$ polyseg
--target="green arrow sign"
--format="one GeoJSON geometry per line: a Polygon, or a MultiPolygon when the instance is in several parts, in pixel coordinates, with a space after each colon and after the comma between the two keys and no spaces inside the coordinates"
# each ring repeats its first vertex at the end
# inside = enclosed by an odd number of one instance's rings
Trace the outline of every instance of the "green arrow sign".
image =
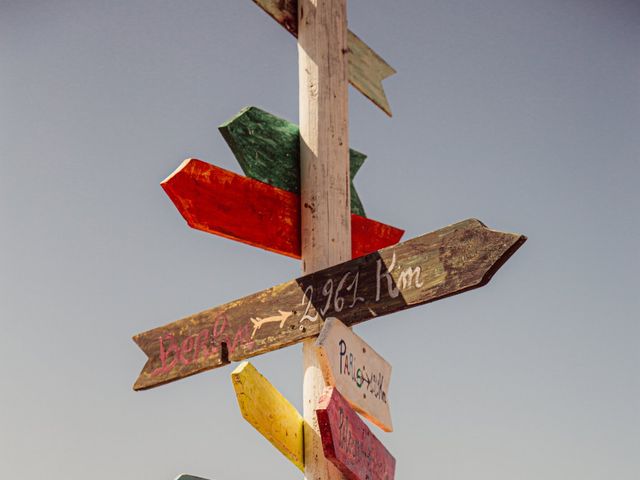
{"type": "MultiPolygon", "coordinates": [[[[247,107],[231,119],[219,127],[220,131],[236,158],[245,174],[249,177],[299,195],[300,185],[299,163],[300,165],[299,127],[293,123],[264,111],[256,107],[247,107]]],[[[353,178],[366,159],[366,154],[350,149],[351,212],[361,216],[366,216],[360,199],[353,185],[353,178]]]]}

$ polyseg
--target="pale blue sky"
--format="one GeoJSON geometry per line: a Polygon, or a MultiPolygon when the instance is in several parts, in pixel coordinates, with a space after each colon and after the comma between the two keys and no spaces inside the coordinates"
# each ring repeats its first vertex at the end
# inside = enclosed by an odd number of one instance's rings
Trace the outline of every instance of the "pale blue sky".
{"type": "MultiPolygon", "coordinates": [[[[406,239],[475,216],[494,229],[525,233],[530,239],[485,288],[363,324],[355,330],[395,367],[389,391],[395,433],[376,432],[396,458],[398,479],[483,480],[637,480],[640,470],[639,240],[640,2],[619,0],[349,1],[350,27],[399,71],[384,83],[395,115],[391,120],[351,88],[351,145],[370,156],[355,180],[369,217],[407,229],[406,239]]],[[[241,171],[215,127],[249,104],[297,120],[297,49],[293,38],[248,0],[38,0],[0,0],[0,303],[2,380],[0,394],[0,477],[22,479],[169,480],[182,471],[216,480],[301,478],[299,472],[240,417],[229,376],[231,368],[215,370],[144,393],[130,389],[145,359],[130,339],[131,335],[299,276],[300,262],[189,229],[158,185],[186,157],[196,157],[234,171],[241,171]]],[[[299,408],[301,404],[301,350],[297,346],[256,358],[254,365],[299,408]]]]}

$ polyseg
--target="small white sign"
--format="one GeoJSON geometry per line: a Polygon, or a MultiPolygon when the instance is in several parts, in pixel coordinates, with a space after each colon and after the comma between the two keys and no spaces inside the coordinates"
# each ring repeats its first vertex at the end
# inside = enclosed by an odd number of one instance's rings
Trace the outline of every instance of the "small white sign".
{"type": "Polygon", "coordinates": [[[328,318],[317,340],[316,345],[322,371],[326,382],[338,390],[354,409],[385,431],[389,433],[393,429],[391,419],[388,396],[388,391],[391,373],[391,366],[363,340],[336,318],[328,318]]]}

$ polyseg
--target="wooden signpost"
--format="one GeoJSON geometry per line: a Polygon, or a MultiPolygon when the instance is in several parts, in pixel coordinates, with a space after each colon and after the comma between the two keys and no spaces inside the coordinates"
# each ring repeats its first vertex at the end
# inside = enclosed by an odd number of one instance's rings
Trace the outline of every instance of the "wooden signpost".
{"type": "Polygon", "coordinates": [[[325,392],[316,411],[325,456],[337,467],[348,480],[393,480],[395,475],[395,459],[352,409],[335,387],[328,387],[325,392]]]}
{"type": "Polygon", "coordinates": [[[149,358],[134,386],[136,390],[149,388],[293,344],[320,333],[323,319],[338,316],[348,326],[483,286],[526,239],[523,235],[491,231],[478,220],[470,219],[379,251],[302,277],[137,335],[133,339],[149,358]]]}
{"type": "MultiPolygon", "coordinates": [[[[243,171],[248,177],[296,194],[300,194],[300,155],[299,126],[255,107],[248,107],[218,128],[232,151],[243,171]]],[[[351,212],[362,217],[366,216],[362,203],[353,185],[353,179],[365,161],[366,155],[350,148],[350,154],[351,212]]]]}
{"type": "MultiPolygon", "coordinates": [[[[348,61],[348,79],[351,84],[391,117],[391,109],[382,85],[382,80],[396,73],[378,54],[352,32],[348,31],[347,35],[348,61]]],[[[298,0],[252,0],[295,37],[299,37],[298,6],[298,0]]]]}
{"type": "Polygon", "coordinates": [[[241,412],[244,418],[284,455],[301,470],[304,471],[303,428],[303,418],[293,406],[248,362],[243,362],[231,374],[233,384],[241,412]]]}
{"type": "MultiPolygon", "coordinates": [[[[353,178],[367,157],[349,148],[348,119],[348,81],[390,116],[391,112],[381,81],[396,71],[347,28],[346,0],[252,0],[298,39],[300,126],[250,106],[219,128],[247,178],[193,158],[185,161],[161,185],[191,227],[302,260],[304,276],[139,334],[132,338],[148,358],[134,385],[134,390],[144,390],[297,343],[303,342],[303,410],[301,414],[249,363],[242,363],[231,375],[242,416],[312,480],[394,480],[396,460],[358,416],[358,412],[386,431],[393,430],[388,398],[391,366],[349,328],[356,324],[484,286],[527,239],[523,235],[490,230],[478,220],[469,219],[400,243],[403,230],[365,218],[363,205],[353,187],[353,178]]],[[[184,474],[176,480],[205,480],[184,474]]]]}
{"type": "Polygon", "coordinates": [[[321,366],[324,377],[326,383],[336,388],[354,409],[385,431],[389,432],[393,431],[388,396],[392,366],[378,354],[362,339],[336,318],[327,318],[316,342],[321,366]]]}
{"type": "MultiPolygon", "coordinates": [[[[299,195],[234,173],[196,159],[187,159],[161,185],[190,227],[295,258],[301,258],[301,208],[299,195]]],[[[405,231],[352,213],[352,257],[356,258],[398,242],[405,231]]]]}
{"type": "MultiPolygon", "coordinates": [[[[348,261],[351,257],[350,241],[352,234],[350,210],[348,102],[348,45],[346,0],[297,0],[300,146],[301,194],[301,244],[303,273],[308,274],[348,261]]],[[[310,480],[340,480],[340,472],[323,454],[316,409],[325,386],[313,338],[307,338],[302,345],[303,379],[303,417],[305,421],[305,479],[310,480]]]]}

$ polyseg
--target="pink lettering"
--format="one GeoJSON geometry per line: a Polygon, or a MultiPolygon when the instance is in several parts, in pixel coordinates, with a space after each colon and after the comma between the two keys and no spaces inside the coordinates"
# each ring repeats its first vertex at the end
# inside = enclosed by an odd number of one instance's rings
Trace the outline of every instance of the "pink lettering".
{"type": "Polygon", "coordinates": [[[227,326],[228,322],[226,315],[222,314],[216,318],[214,325],[212,329],[212,354],[218,352],[220,347],[219,346],[223,343],[228,343],[226,334],[223,336],[227,326]]]}
{"type": "Polygon", "coordinates": [[[209,333],[208,329],[203,329],[198,335],[196,339],[195,346],[193,361],[198,361],[201,351],[205,357],[208,355],[208,350],[206,345],[208,341],[209,337],[209,333]]]}
{"type": "Polygon", "coordinates": [[[162,337],[158,337],[160,348],[160,352],[159,357],[162,365],[152,372],[152,376],[168,373],[175,365],[178,360],[178,355],[179,353],[178,346],[175,341],[173,334],[167,334],[164,339],[170,342],[168,349],[165,350],[164,342],[162,337]],[[167,363],[167,360],[170,354],[173,354],[173,358],[170,363],[167,363]]]}
{"type": "Polygon", "coordinates": [[[182,343],[180,351],[178,356],[179,356],[180,361],[183,365],[187,365],[191,363],[191,361],[195,360],[195,357],[190,360],[185,356],[194,349],[195,336],[188,336],[182,343]]]}

